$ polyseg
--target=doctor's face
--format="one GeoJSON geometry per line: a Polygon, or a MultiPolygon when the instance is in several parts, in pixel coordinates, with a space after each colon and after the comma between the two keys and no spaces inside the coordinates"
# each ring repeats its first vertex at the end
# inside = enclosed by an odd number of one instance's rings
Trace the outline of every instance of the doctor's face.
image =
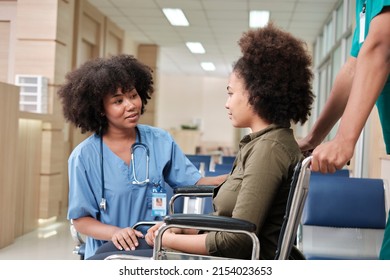
{"type": "Polygon", "coordinates": [[[252,120],[255,115],[251,105],[249,104],[248,100],[249,94],[245,87],[244,81],[236,72],[232,72],[230,76],[227,89],[228,98],[225,107],[228,111],[228,115],[234,127],[243,128],[247,127],[251,127],[252,120]]]}
{"type": "Polygon", "coordinates": [[[134,128],[137,124],[141,115],[142,101],[135,88],[129,92],[123,93],[121,89],[118,89],[114,95],[108,94],[103,100],[103,104],[105,112],[109,127],[114,128],[123,129],[134,128]]]}

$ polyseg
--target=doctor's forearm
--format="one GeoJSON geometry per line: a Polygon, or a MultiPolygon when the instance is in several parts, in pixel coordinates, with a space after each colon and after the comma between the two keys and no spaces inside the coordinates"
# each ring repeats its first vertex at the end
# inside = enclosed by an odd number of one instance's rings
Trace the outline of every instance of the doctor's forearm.
{"type": "Polygon", "coordinates": [[[111,240],[111,238],[116,231],[120,230],[120,228],[115,226],[104,224],[91,217],[83,217],[73,220],[73,223],[77,231],[83,234],[99,240],[111,240]]]}

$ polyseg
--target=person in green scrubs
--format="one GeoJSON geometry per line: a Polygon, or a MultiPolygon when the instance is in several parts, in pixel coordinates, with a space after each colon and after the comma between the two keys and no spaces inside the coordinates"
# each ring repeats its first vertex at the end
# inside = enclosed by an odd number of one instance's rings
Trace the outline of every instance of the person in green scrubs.
{"type": "MultiPolygon", "coordinates": [[[[307,136],[299,141],[300,148],[304,152],[313,150],[312,170],[324,173],[332,173],[341,168],[352,158],[357,141],[373,107],[376,104],[380,118],[384,140],[386,147],[386,153],[390,154],[390,32],[390,0],[356,0],[356,23],[350,56],[340,71],[337,76],[329,98],[320,116],[307,136]],[[321,143],[341,117],[340,125],[335,137],[329,142],[321,143]]],[[[390,220],[388,220],[380,256],[381,259],[390,259],[390,220]]]]}

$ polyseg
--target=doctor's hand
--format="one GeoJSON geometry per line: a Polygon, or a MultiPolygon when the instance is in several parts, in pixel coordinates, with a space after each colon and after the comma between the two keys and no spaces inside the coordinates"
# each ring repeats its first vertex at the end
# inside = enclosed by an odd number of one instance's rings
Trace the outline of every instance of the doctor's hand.
{"type": "Polygon", "coordinates": [[[135,250],[138,245],[139,245],[138,240],[138,238],[143,238],[144,236],[141,232],[133,229],[129,227],[125,228],[124,228],[117,231],[113,234],[111,239],[115,246],[120,250],[127,250],[125,251],[135,250]]]}

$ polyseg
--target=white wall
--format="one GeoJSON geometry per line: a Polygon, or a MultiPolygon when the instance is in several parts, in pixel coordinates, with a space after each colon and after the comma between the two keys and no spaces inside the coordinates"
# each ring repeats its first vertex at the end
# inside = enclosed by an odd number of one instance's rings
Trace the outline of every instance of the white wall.
{"type": "Polygon", "coordinates": [[[159,74],[155,97],[157,102],[156,110],[157,118],[156,126],[166,129],[179,128],[183,124],[190,124],[197,119],[201,120],[201,124],[200,128],[202,132],[201,141],[206,146],[227,146],[235,149],[235,130],[227,116],[227,111],[224,106],[227,98],[227,93],[226,89],[228,78],[214,78],[203,76],[192,76],[168,74],[159,74]]]}

